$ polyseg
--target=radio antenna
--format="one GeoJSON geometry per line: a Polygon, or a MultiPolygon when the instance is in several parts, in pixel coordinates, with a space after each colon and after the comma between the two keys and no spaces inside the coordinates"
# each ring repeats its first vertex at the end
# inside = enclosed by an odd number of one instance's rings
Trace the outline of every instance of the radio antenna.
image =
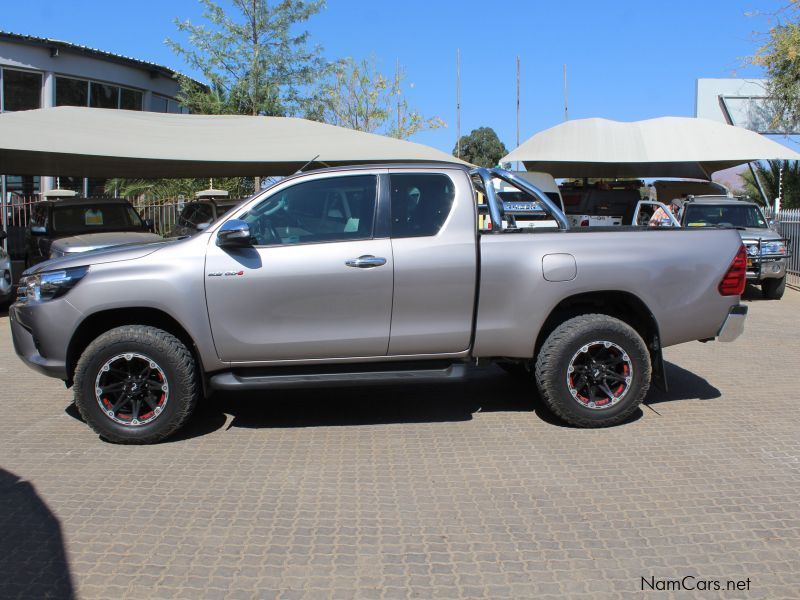
{"type": "Polygon", "coordinates": [[[313,163],[318,159],[320,155],[318,154],[306,163],[299,169],[296,172],[296,174],[302,173],[306,167],[307,167],[313,163]]]}

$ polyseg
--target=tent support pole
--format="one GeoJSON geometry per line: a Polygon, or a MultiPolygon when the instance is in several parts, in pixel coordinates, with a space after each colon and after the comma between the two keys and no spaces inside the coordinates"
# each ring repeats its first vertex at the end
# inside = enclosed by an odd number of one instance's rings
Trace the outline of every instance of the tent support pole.
{"type": "Polygon", "coordinates": [[[767,207],[771,206],[771,201],[767,197],[763,187],[762,183],[758,174],[752,163],[747,163],[755,182],[764,203],[767,207]]]}
{"type": "MultiPolygon", "coordinates": [[[[760,179],[755,168],[754,168],[752,163],[748,162],[748,166],[761,196],[765,206],[770,206],[770,201],[767,197],[760,179]]],[[[724,96],[720,95],[718,97],[719,105],[727,123],[729,125],[735,126],[726,102],[724,96]]]]}
{"type": "MultiPolygon", "coordinates": [[[[0,175],[0,225],[3,231],[7,232],[8,219],[7,200],[7,192],[6,175],[0,175]]],[[[8,237],[2,241],[3,249],[7,251],[8,237]]]]}

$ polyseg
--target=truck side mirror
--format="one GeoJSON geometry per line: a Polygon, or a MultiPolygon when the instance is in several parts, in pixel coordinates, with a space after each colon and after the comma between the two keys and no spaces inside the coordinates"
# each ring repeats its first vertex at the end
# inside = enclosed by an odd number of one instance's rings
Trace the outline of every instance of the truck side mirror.
{"type": "Polygon", "coordinates": [[[143,225],[146,230],[151,232],[155,232],[155,228],[154,221],[153,219],[143,219],[143,225]]]}
{"type": "Polygon", "coordinates": [[[251,235],[249,226],[246,222],[236,219],[231,219],[223,224],[218,231],[216,244],[220,247],[225,248],[238,248],[253,246],[253,239],[251,235]]]}

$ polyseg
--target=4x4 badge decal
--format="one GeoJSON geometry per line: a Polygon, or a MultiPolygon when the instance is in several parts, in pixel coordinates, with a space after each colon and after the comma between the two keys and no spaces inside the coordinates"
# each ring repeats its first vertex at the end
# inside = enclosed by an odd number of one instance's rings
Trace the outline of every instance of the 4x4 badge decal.
{"type": "Polygon", "coordinates": [[[208,277],[221,277],[242,276],[244,275],[244,271],[233,272],[232,270],[227,272],[213,272],[208,274],[208,277]]]}

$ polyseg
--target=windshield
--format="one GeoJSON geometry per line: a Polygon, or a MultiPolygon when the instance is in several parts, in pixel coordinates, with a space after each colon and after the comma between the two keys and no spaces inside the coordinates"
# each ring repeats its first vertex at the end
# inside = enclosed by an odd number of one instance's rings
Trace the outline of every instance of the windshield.
{"type": "Polygon", "coordinates": [[[141,219],[132,207],[126,204],[118,203],[111,204],[97,203],[86,203],[78,205],[54,206],[52,213],[52,228],[54,232],[63,233],[89,233],[99,231],[117,231],[139,229],[144,227],[141,219]]]}
{"type": "Polygon", "coordinates": [[[726,227],[767,228],[767,224],[759,208],[749,204],[708,205],[696,204],[688,204],[685,208],[684,224],[688,227],[726,227]]]}

